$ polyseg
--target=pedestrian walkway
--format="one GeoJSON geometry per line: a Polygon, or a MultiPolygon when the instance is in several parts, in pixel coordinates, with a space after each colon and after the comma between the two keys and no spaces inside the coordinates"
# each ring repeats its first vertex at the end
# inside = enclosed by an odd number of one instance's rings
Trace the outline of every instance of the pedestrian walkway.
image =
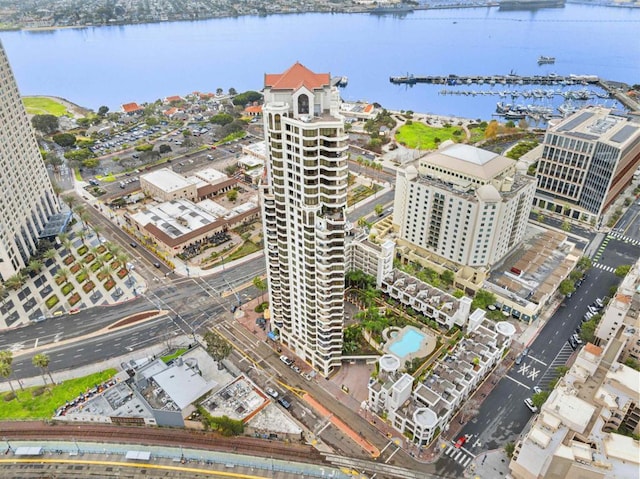
{"type": "Polygon", "coordinates": [[[465,473],[464,477],[475,479],[495,479],[501,477],[509,477],[509,466],[510,460],[503,448],[490,451],[480,454],[474,459],[465,473]]]}
{"type": "Polygon", "coordinates": [[[449,457],[456,462],[461,464],[465,469],[469,464],[475,457],[472,453],[467,450],[463,448],[457,448],[452,444],[447,447],[444,453],[444,455],[449,457]]]}
{"type": "Polygon", "coordinates": [[[636,239],[626,236],[618,232],[614,229],[609,233],[608,237],[610,238],[619,240],[632,245],[636,246],[640,245],[640,241],[636,239]]]}
{"type": "Polygon", "coordinates": [[[591,266],[598,268],[598,269],[606,271],[610,273],[615,273],[615,270],[616,268],[596,262],[595,262],[591,264],[593,265],[591,266]]]}

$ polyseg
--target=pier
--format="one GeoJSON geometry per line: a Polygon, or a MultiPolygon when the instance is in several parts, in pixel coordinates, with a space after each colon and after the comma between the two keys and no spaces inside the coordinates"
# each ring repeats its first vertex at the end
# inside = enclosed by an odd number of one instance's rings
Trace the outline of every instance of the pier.
{"type": "MultiPolygon", "coordinates": [[[[599,95],[593,91],[588,93],[603,98],[614,98],[631,111],[640,111],[640,103],[627,95],[628,85],[601,79],[595,75],[578,75],[572,74],[567,76],[554,74],[540,75],[518,75],[511,73],[507,75],[493,75],[489,76],[481,75],[456,75],[452,74],[445,76],[440,75],[424,76],[407,75],[403,76],[391,76],[389,79],[391,83],[396,84],[414,85],[420,83],[427,84],[452,86],[487,85],[491,86],[502,85],[552,85],[556,86],[585,85],[597,86],[606,92],[606,95],[599,95]]],[[[457,94],[450,90],[442,90],[442,94],[457,94]]],[[[512,92],[505,92],[506,95],[512,92]]]]}
{"type": "Polygon", "coordinates": [[[554,74],[544,75],[535,75],[525,76],[510,74],[508,75],[500,75],[484,76],[480,75],[466,76],[451,75],[445,76],[416,76],[412,75],[404,76],[390,76],[390,82],[396,84],[407,84],[411,85],[419,83],[454,86],[459,85],[485,84],[492,85],[555,85],[598,84],[600,80],[598,76],[592,75],[575,75],[563,76],[554,74]]]}

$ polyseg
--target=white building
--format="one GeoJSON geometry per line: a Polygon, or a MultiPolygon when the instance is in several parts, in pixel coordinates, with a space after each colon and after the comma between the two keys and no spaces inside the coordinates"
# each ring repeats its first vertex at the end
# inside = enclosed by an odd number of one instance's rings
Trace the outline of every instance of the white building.
{"type": "Polygon", "coordinates": [[[401,360],[392,354],[383,355],[379,361],[380,371],[376,379],[369,382],[368,389],[368,408],[378,414],[386,413],[388,422],[398,431],[411,437],[413,442],[421,446],[429,444],[448,424],[458,411],[464,406],[464,402],[501,359],[505,350],[510,346],[515,330],[514,326],[506,322],[495,322],[485,318],[485,312],[478,309],[472,313],[468,320],[467,335],[456,347],[441,360],[437,361],[426,377],[413,388],[413,377],[405,373],[400,375],[401,360]]]}
{"type": "Polygon", "coordinates": [[[0,203],[0,281],[4,281],[26,266],[31,256],[36,250],[39,236],[43,231],[47,222],[59,209],[58,203],[39,150],[38,145],[19,94],[16,83],[2,44],[0,44],[0,108],[2,112],[0,116],[0,203]]]}
{"type": "Polygon", "coordinates": [[[278,329],[281,338],[299,357],[308,362],[323,375],[327,375],[341,364],[344,319],[345,233],[347,190],[347,139],[343,120],[338,111],[340,98],[337,88],[332,87],[329,73],[316,74],[297,62],[283,74],[265,74],[263,119],[267,146],[266,183],[262,188],[262,199],[265,251],[273,325],[278,329]]]}
{"type": "Polygon", "coordinates": [[[195,201],[197,197],[197,185],[193,182],[189,181],[183,176],[167,168],[162,168],[140,176],[140,187],[143,192],[153,198],[163,201],[167,201],[185,199],[195,201]]]}
{"type": "Polygon", "coordinates": [[[398,172],[394,205],[393,223],[399,228],[399,246],[406,245],[460,265],[475,267],[489,267],[498,262],[514,248],[523,238],[535,190],[535,179],[516,173],[516,161],[472,146],[447,142],[440,149],[421,158],[417,162],[398,172]]]}

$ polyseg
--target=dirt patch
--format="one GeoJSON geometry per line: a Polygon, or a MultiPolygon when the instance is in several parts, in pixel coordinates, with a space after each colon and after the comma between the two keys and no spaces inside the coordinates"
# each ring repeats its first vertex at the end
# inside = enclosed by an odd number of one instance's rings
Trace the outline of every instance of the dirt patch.
{"type": "Polygon", "coordinates": [[[162,311],[158,310],[152,310],[135,314],[128,317],[120,320],[112,324],[106,329],[110,330],[135,323],[144,320],[162,313],[162,311]]]}

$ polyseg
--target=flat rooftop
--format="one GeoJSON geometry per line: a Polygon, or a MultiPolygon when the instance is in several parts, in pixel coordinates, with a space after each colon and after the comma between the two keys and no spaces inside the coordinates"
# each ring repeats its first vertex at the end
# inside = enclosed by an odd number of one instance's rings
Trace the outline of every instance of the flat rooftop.
{"type": "Polygon", "coordinates": [[[166,192],[169,192],[181,190],[191,185],[192,183],[188,181],[185,177],[167,168],[161,168],[161,169],[141,175],[141,180],[147,181],[149,183],[166,192]]]}
{"type": "Polygon", "coordinates": [[[171,238],[178,238],[215,222],[219,218],[210,212],[187,200],[179,199],[161,203],[138,212],[132,215],[132,218],[143,227],[151,223],[171,238]]]}
{"type": "Polygon", "coordinates": [[[614,110],[600,107],[593,107],[583,109],[554,125],[548,131],[585,140],[604,142],[617,148],[623,148],[635,140],[640,134],[640,124],[634,121],[631,117],[614,110]]]}
{"type": "Polygon", "coordinates": [[[420,159],[420,166],[424,167],[437,171],[438,169],[450,172],[456,172],[466,175],[472,176],[487,181],[502,175],[506,172],[514,169],[515,165],[515,161],[492,152],[469,145],[461,144],[453,144],[428,154],[420,159]]]}

